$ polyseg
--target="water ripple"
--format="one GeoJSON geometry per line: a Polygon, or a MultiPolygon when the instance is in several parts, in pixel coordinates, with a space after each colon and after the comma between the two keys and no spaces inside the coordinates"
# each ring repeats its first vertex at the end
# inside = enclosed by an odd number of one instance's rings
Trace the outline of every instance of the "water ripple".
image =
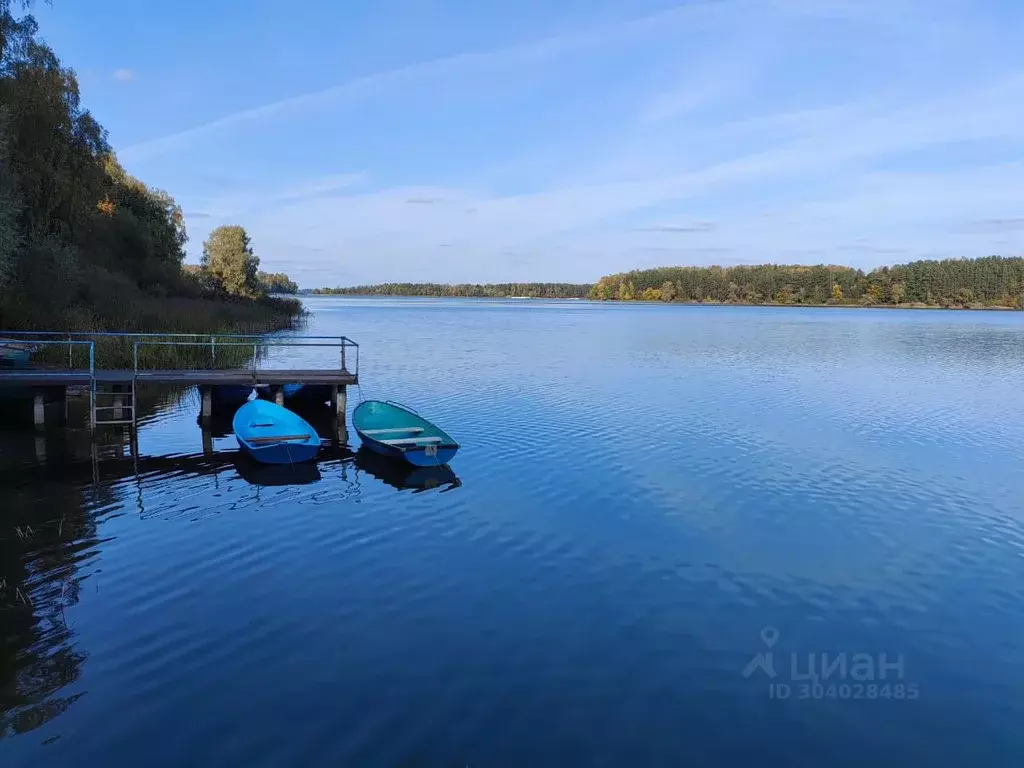
{"type": "Polygon", "coordinates": [[[585,303],[393,302],[323,299],[306,332],[346,334],[362,342],[364,394],[407,401],[447,428],[464,446],[440,487],[410,487],[404,473],[375,465],[344,447],[326,448],[314,471],[281,486],[248,473],[230,436],[213,436],[213,454],[203,454],[195,391],[153,393],[132,459],[126,434],[112,431],[97,448],[74,432],[4,437],[0,475],[6,510],[0,529],[0,617],[7,642],[0,663],[0,724],[5,764],[184,764],[198,754],[221,764],[488,765],[850,764],[943,764],[953,754],[978,765],[1016,765],[1024,673],[1024,397],[1018,316],[670,307],[598,307],[585,303]],[[921,698],[910,701],[770,701],[765,678],[742,676],[768,625],[778,628],[777,663],[796,653],[900,653],[921,698]]]}

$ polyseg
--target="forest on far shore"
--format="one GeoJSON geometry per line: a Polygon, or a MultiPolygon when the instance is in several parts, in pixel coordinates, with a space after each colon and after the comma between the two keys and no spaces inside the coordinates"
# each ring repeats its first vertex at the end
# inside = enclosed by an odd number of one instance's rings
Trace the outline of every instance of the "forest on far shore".
{"type": "Polygon", "coordinates": [[[925,260],[878,268],[868,272],[844,266],[760,265],[721,267],[668,267],[633,271],[603,277],[591,287],[590,298],[603,300],[802,305],[870,305],[1024,309],[1024,258],[991,256],[974,259],[925,260]]]}
{"type": "Polygon", "coordinates": [[[592,284],[548,283],[449,284],[433,283],[385,283],[381,284],[332,288],[319,288],[309,292],[313,294],[336,295],[380,295],[403,296],[480,298],[508,298],[512,297],[535,298],[588,298],[592,284]]]}
{"type": "Polygon", "coordinates": [[[365,295],[500,298],[520,297],[553,299],[584,298],[611,301],[647,301],[738,304],[879,306],[901,306],[1024,309],[1024,258],[995,256],[973,259],[925,260],[878,268],[867,272],[847,266],[807,265],[680,266],[637,270],[602,277],[597,283],[510,283],[482,284],[393,283],[307,290],[301,293],[333,295],[365,295]]]}

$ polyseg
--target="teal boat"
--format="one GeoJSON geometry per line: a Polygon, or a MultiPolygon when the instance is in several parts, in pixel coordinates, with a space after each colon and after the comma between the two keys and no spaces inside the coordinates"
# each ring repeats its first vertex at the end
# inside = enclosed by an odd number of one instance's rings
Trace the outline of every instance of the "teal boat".
{"type": "Polygon", "coordinates": [[[235,414],[232,422],[235,435],[240,447],[257,461],[267,464],[287,464],[303,462],[315,458],[320,448],[320,437],[314,428],[298,415],[274,403],[256,399],[241,406],[235,414]]]}
{"type": "Polygon", "coordinates": [[[38,350],[38,346],[34,344],[14,340],[0,339],[0,367],[6,367],[21,368],[26,366],[34,353],[38,350]]]}
{"type": "Polygon", "coordinates": [[[449,465],[442,465],[421,467],[388,458],[363,446],[355,453],[355,463],[358,468],[397,490],[418,493],[434,490],[444,493],[460,486],[461,482],[449,465]]]}
{"type": "Polygon", "coordinates": [[[353,412],[353,425],[364,446],[381,455],[403,459],[414,466],[433,467],[446,464],[453,459],[460,447],[453,438],[434,424],[406,406],[391,402],[370,400],[360,403],[353,412]]]}

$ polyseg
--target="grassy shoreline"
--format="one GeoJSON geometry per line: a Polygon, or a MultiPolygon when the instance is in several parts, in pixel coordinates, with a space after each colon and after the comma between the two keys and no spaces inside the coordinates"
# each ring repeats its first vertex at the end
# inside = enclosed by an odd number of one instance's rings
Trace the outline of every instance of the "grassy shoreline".
{"type": "MultiPolygon", "coordinates": [[[[98,368],[130,368],[134,366],[134,339],[99,336],[105,333],[140,333],[165,335],[169,338],[193,335],[215,338],[219,336],[251,336],[255,338],[277,331],[299,328],[305,323],[306,313],[297,299],[264,298],[249,300],[177,297],[153,300],[145,314],[126,313],[119,318],[100,318],[81,307],[71,307],[46,321],[3,323],[2,331],[72,333],[79,339],[94,334],[95,361],[98,368]]],[[[146,349],[140,364],[144,367],[165,367],[184,368],[215,365],[221,367],[244,364],[252,354],[249,348],[222,346],[213,361],[205,342],[201,345],[162,346],[154,345],[146,349]]],[[[44,345],[37,354],[37,361],[68,367],[68,348],[57,345],[44,345]]],[[[71,353],[74,367],[84,367],[87,363],[84,347],[73,347],[71,353]]]]}

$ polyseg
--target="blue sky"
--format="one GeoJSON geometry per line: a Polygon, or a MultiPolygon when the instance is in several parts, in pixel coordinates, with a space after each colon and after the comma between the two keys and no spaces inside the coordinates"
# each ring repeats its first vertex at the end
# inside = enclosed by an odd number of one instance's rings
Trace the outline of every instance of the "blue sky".
{"type": "Polygon", "coordinates": [[[677,4],[652,0],[395,1],[150,3],[122,0],[86,4],[57,0],[36,10],[43,35],[80,77],[84,102],[109,130],[111,141],[129,172],[175,195],[187,214],[189,259],[196,262],[207,233],[221,223],[240,223],[248,229],[266,270],[287,272],[306,287],[398,280],[468,281],[543,280],[590,281],[606,273],[665,264],[844,263],[865,268],[918,258],[1024,254],[1024,3],[1013,0],[729,0],[677,4]]]}

